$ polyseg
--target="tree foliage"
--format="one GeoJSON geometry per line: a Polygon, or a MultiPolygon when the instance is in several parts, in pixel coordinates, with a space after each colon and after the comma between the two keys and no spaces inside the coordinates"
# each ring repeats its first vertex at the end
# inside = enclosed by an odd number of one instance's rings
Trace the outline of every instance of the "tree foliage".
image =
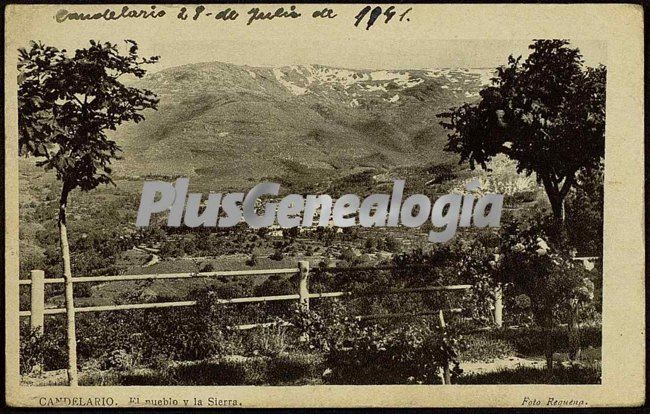
{"type": "Polygon", "coordinates": [[[566,222],[567,230],[567,236],[571,244],[581,256],[601,256],[603,249],[603,237],[604,189],[604,172],[602,167],[589,171],[582,171],[576,175],[576,184],[574,190],[569,193],[566,200],[566,206],[567,218],[566,222]]]}
{"type": "Polygon", "coordinates": [[[559,323],[566,322],[572,334],[573,348],[572,352],[580,352],[579,334],[576,328],[579,322],[590,310],[594,303],[594,285],[582,264],[573,260],[565,249],[550,242],[555,237],[549,237],[544,228],[549,225],[542,220],[526,220],[519,222],[515,221],[507,223],[501,230],[501,243],[497,267],[503,281],[512,284],[516,293],[525,293],[530,300],[530,307],[535,321],[549,332],[546,355],[548,369],[552,368],[552,357],[555,350],[549,334],[559,323]]]}
{"type": "Polygon", "coordinates": [[[148,108],[156,109],[158,101],[153,92],[125,85],[120,78],[125,75],[142,79],[146,72],[141,66],[157,62],[158,57],[142,58],[138,56],[138,47],[135,41],[125,40],[129,52],[125,55],[120,54],[116,44],[98,42],[91,40],[89,48],[79,49],[71,56],[64,50],[34,42],[27,48],[19,48],[19,87],[18,91],[19,117],[19,149],[21,154],[41,158],[37,164],[47,170],[54,169],[68,192],[77,187],[87,192],[101,184],[111,183],[111,161],[117,158],[120,148],[115,141],[109,139],[107,132],[128,121],[139,122],[144,119],[142,112],[148,108]]]}
{"type": "Polygon", "coordinates": [[[460,154],[462,163],[467,161],[473,169],[477,164],[485,168],[493,156],[502,153],[516,161],[518,171],[529,175],[535,173],[539,181],[544,185],[556,217],[561,217],[564,199],[575,182],[577,171],[597,169],[604,154],[605,130],[605,96],[606,68],[602,65],[596,68],[585,67],[579,49],[569,47],[567,40],[536,40],[529,48],[533,51],[524,62],[521,57],[509,56],[507,65],[499,67],[491,85],[480,91],[481,99],[476,103],[467,103],[439,116],[448,119],[440,123],[450,131],[446,150],[460,154]]]}

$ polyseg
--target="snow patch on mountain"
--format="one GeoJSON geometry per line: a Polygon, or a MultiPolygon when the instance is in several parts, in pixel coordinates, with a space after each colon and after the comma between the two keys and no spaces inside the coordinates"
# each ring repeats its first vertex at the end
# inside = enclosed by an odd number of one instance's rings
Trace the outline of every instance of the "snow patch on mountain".
{"type": "Polygon", "coordinates": [[[277,81],[294,95],[304,95],[309,91],[305,88],[297,85],[285,79],[283,71],[279,68],[273,68],[273,73],[275,76],[277,81]]]}
{"type": "Polygon", "coordinates": [[[479,77],[479,81],[481,85],[486,86],[491,84],[491,78],[496,75],[496,69],[479,68],[481,69],[469,69],[468,72],[469,74],[478,75],[479,77]]]}

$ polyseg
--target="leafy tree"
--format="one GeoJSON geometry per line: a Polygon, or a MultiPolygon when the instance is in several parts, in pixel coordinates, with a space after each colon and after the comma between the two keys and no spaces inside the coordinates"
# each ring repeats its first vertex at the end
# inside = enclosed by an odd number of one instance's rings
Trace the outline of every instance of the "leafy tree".
{"type": "Polygon", "coordinates": [[[571,244],[581,256],[600,256],[603,249],[603,216],[604,204],[603,167],[587,172],[582,172],[577,175],[575,188],[567,195],[566,203],[567,221],[566,219],[567,236],[571,244]]]}
{"type": "Polygon", "coordinates": [[[537,40],[528,47],[533,51],[522,64],[521,57],[509,56],[507,65],[500,67],[491,85],[480,92],[481,98],[477,103],[462,105],[438,116],[449,119],[440,123],[450,131],[446,150],[460,154],[461,162],[468,161],[472,169],[478,164],[485,168],[488,161],[501,152],[516,161],[518,171],[530,176],[533,172],[546,190],[555,217],[564,221],[564,200],[576,180],[576,174],[582,170],[597,169],[604,154],[606,68],[602,65],[596,68],[585,67],[579,49],[569,47],[567,40],[537,40]]]}
{"type": "MultiPolygon", "coordinates": [[[[87,192],[100,185],[112,183],[110,166],[112,161],[118,158],[120,147],[106,135],[125,122],[141,122],[144,118],[142,112],[147,109],[157,109],[158,98],[150,91],[127,86],[119,80],[123,76],[142,78],[146,72],[142,65],[156,63],[159,57],[141,58],[138,54],[138,47],[135,41],[127,40],[128,52],[120,55],[117,45],[90,40],[90,47],[76,50],[74,55],[68,55],[66,51],[32,41],[30,47],[19,49],[18,107],[19,149],[21,155],[36,157],[38,166],[55,171],[57,178],[62,184],[59,202],[58,226],[64,277],[66,281],[66,294],[67,322],[69,327],[74,327],[73,296],[70,251],[67,232],[66,211],[69,193],[77,188],[87,192]]],[[[71,367],[76,366],[76,344],[70,340],[68,346],[71,367]]],[[[74,368],[69,373],[70,384],[75,385],[77,381],[74,368]]]]}
{"type": "Polygon", "coordinates": [[[572,360],[580,357],[580,342],[578,324],[578,318],[594,301],[594,286],[583,266],[547,243],[549,239],[544,231],[541,223],[528,220],[521,222],[509,222],[502,229],[500,253],[497,262],[497,267],[503,281],[514,284],[517,289],[529,297],[531,309],[536,322],[546,330],[546,352],[547,368],[552,369],[554,348],[553,329],[561,322],[567,322],[569,331],[570,351],[572,360]]]}

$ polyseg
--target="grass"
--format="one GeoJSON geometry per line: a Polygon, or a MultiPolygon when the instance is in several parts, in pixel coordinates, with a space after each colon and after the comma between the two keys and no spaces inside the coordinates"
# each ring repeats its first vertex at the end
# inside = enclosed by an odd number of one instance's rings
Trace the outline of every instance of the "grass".
{"type": "Polygon", "coordinates": [[[551,373],[545,369],[541,369],[528,367],[522,367],[486,373],[476,374],[462,375],[458,378],[457,383],[462,385],[469,384],[599,384],[601,381],[601,370],[599,364],[591,364],[589,365],[578,365],[566,367],[563,366],[555,367],[551,373]]]}
{"type": "MultiPolygon", "coordinates": [[[[554,346],[555,352],[560,353],[567,353],[569,348],[568,331],[566,327],[556,328],[550,334],[545,330],[539,327],[528,327],[530,328],[512,329],[504,329],[496,330],[480,334],[485,340],[495,340],[504,341],[510,344],[515,350],[517,354],[529,357],[539,357],[545,354],[547,336],[550,335],[554,346]]],[[[600,348],[602,341],[602,331],[601,327],[595,327],[585,326],[580,328],[580,340],[583,350],[590,348],[600,348]]]]}
{"type": "MultiPolygon", "coordinates": [[[[313,354],[285,354],[275,358],[223,359],[176,363],[160,369],[136,368],[120,372],[114,371],[98,371],[94,370],[80,373],[80,386],[103,386],[120,385],[124,386],[149,385],[167,386],[178,385],[260,385],[273,386],[316,385],[322,383],[321,375],[323,371],[322,359],[313,354]]],[[[521,367],[477,374],[463,374],[454,383],[462,385],[497,384],[599,384],[601,380],[601,370],[599,362],[585,365],[557,366],[550,372],[543,368],[521,367]]],[[[25,385],[65,385],[65,371],[61,370],[54,376],[39,380],[34,379],[24,380],[25,385]]]]}
{"type": "MultiPolygon", "coordinates": [[[[157,369],[149,368],[135,368],[120,372],[91,370],[80,374],[80,385],[122,385],[126,386],[143,385],[248,385],[302,385],[319,383],[322,370],[322,360],[321,356],[305,353],[280,354],[274,358],[262,357],[228,357],[198,361],[176,362],[157,369]]],[[[56,378],[50,378],[45,385],[65,385],[65,370],[56,378]]]]}

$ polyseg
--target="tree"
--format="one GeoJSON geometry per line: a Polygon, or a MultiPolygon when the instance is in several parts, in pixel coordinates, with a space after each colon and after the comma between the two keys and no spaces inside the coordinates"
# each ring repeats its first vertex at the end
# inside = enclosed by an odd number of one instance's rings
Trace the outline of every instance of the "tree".
{"type": "Polygon", "coordinates": [[[554,217],[564,221],[564,199],[574,184],[578,171],[597,169],[604,154],[606,68],[601,65],[597,68],[585,67],[579,49],[569,47],[567,40],[537,40],[529,46],[532,51],[525,61],[509,56],[507,65],[498,68],[491,85],[480,92],[481,99],[478,103],[466,104],[438,116],[449,119],[440,124],[450,131],[446,150],[460,154],[462,162],[468,161],[473,169],[477,163],[485,168],[488,161],[501,152],[517,162],[517,170],[528,175],[534,173],[545,189],[552,207],[554,217]]]}
{"type": "MultiPolygon", "coordinates": [[[[30,48],[19,48],[18,79],[19,150],[21,155],[36,157],[38,166],[55,171],[57,178],[62,184],[59,202],[58,227],[65,285],[65,297],[68,328],[74,334],[73,294],[70,255],[67,231],[66,212],[69,193],[77,188],[87,192],[102,184],[113,183],[110,177],[112,161],[118,158],[120,147],[106,134],[127,121],[139,122],[144,119],[143,110],[157,108],[158,99],[151,91],[130,87],[120,82],[120,77],[125,75],[141,78],[147,73],[141,66],[157,62],[158,57],[142,58],[138,56],[138,47],[135,41],[127,40],[128,53],[120,54],[116,45],[91,40],[89,47],[76,50],[73,56],[68,56],[66,51],[31,41],[30,48]]],[[[69,337],[68,348],[70,361],[69,378],[71,385],[76,385],[76,343],[69,337]]]]}
{"type": "Polygon", "coordinates": [[[577,175],[575,189],[568,194],[565,202],[567,215],[566,225],[567,231],[567,237],[580,256],[601,256],[603,249],[603,242],[604,178],[604,172],[602,168],[586,172],[582,172],[577,175]]]}
{"type": "Polygon", "coordinates": [[[552,370],[556,335],[552,332],[559,322],[567,322],[569,338],[570,359],[578,359],[580,352],[580,341],[578,327],[580,310],[589,306],[594,300],[594,287],[584,267],[572,260],[571,257],[547,242],[549,238],[543,228],[546,224],[539,220],[526,219],[521,222],[510,222],[505,224],[501,230],[500,254],[497,261],[497,268],[503,281],[507,283],[512,283],[519,292],[524,293],[530,298],[533,316],[538,324],[546,330],[546,354],[547,368],[552,370]]]}

